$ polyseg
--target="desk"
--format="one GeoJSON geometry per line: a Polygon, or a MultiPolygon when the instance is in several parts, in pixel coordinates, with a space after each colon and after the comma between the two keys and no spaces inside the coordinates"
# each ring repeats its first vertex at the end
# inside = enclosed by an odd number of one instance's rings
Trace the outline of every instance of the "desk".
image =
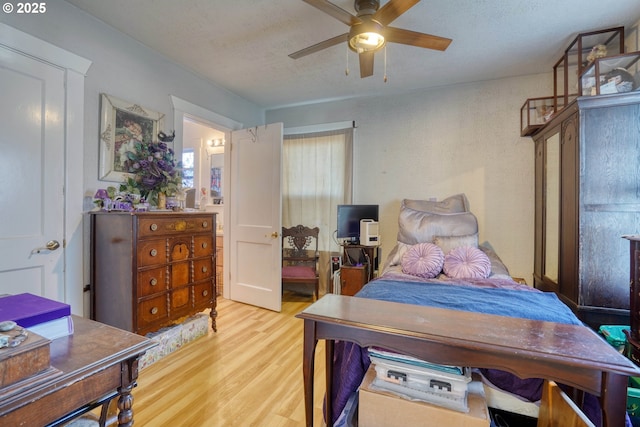
{"type": "MultiPolygon", "coordinates": [[[[541,378],[550,379],[588,392],[600,397],[605,427],[623,427],[626,404],[627,376],[640,374],[640,369],[587,327],[397,303],[332,294],[328,294],[296,316],[304,320],[303,370],[305,397],[306,426],[313,427],[314,359],[316,343],[320,339],[326,339],[327,381],[327,396],[332,394],[332,365],[334,340],[352,341],[364,347],[377,346],[441,364],[501,369],[523,378],[541,378]]],[[[328,398],[326,413],[331,414],[331,402],[328,398]]],[[[332,420],[327,416],[327,426],[332,427],[332,420]]]]}
{"type": "Polygon", "coordinates": [[[131,391],[136,384],[138,373],[138,357],[157,344],[147,338],[73,315],[74,335],[53,340],[50,345],[51,366],[59,371],[56,375],[46,377],[40,381],[23,380],[24,384],[18,383],[0,390],[0,425],[23,426],[57,425],[108,402],[113,398],[118,397],[118,420],[120,426],[129,426],[133,424],[132,398],[131,391]]]}

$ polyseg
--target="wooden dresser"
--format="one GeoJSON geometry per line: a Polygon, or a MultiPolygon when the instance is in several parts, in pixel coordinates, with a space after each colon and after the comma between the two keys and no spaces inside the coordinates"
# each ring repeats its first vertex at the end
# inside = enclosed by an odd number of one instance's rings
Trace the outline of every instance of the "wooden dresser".
{"type": "Polygon", "coordinates": [[[143,335],[174,323],[183,318],[211,308],[212,329],[216,330],[216,259],[215,213],[151,212],[136,213],[122,212],[92,212],[91,217],[91,272],[92,306],[91,315],[94,320],[143,335]]]}

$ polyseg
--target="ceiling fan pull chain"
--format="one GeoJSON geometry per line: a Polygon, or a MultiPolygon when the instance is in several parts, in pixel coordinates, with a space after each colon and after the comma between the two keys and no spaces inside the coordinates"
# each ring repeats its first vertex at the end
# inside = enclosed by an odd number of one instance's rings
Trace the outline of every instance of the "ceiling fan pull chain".
{"type": "Polygon", "coordinates": [[[384,51],[384,76],[383,80],[385,84],[386,83],[388,79],[387,78],[387,49],[385,44],[384,51]]]}
{"type": "Polygon", "coordinates": [[[346,64],[345,75],[348,76],[349,74],[349,50],[347,46],[346,53],[346,64]]]}

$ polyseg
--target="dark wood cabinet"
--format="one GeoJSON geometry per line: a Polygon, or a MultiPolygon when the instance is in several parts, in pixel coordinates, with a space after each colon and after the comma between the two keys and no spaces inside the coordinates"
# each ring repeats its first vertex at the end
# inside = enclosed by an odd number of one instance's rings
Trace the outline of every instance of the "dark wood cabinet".
{"type": "Polygon", "coordinates": [[[156,212],[131,213],[127,212],[93,212],[91,218],[92,318],[100,322],[143,335],[174,323],[185,317],[207,309],[211,309],[212,326],[215,331],[216,309],[216,259],[215,213],[190,213],[156,212]]]}
{"type": "Polygon", "coordinates": [[[345,245],[343,248],[344,251],[343,256],[344,264],[340,269],[340,285],[342,295],[353,295],[359,291],[362,287],[376,276],[379,264],[380,254],[380,248],[377,246],[353,245],[345,245]]]}
{"type": "Polygon", "coordinates": [[[629,324],[629,284],[628,247],[622,236],[640,232],[640,93],[635,92],[627,94],[581,97],[572,102],[533,136],[535,143],[535,235],[534,286],[545,291],[554,291],[589,325],[596,327],[602,324],[629,324]]]}
{"type": "Polygon", "coordinates": [[[625,236],[630,242],[629,262],[630,282],[629,288],[630,316],[630,322],[631,338],[637,342],[640,342],[640,235],[633,235],[629,236],[625,236]]]}
{"type": "Polygon", "coordinates": [[[340,272],[341,294],[351,296],[355,295],[368,281],[368,267],[363,265],[364,266],[341,266],[340,272]]]}

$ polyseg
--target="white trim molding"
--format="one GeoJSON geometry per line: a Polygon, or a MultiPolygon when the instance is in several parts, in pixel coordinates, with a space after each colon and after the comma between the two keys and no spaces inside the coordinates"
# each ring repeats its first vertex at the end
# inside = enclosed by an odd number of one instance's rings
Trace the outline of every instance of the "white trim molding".
{"type": "Polygon", "coordinates": [[[58,67],[73,71],[85,76],[92,63],[91,61],[23,32],[3,23],[0,23],[0,45],[4,46],[10,49],[24,54],[38,60],[47,62],[58,67]]]}

